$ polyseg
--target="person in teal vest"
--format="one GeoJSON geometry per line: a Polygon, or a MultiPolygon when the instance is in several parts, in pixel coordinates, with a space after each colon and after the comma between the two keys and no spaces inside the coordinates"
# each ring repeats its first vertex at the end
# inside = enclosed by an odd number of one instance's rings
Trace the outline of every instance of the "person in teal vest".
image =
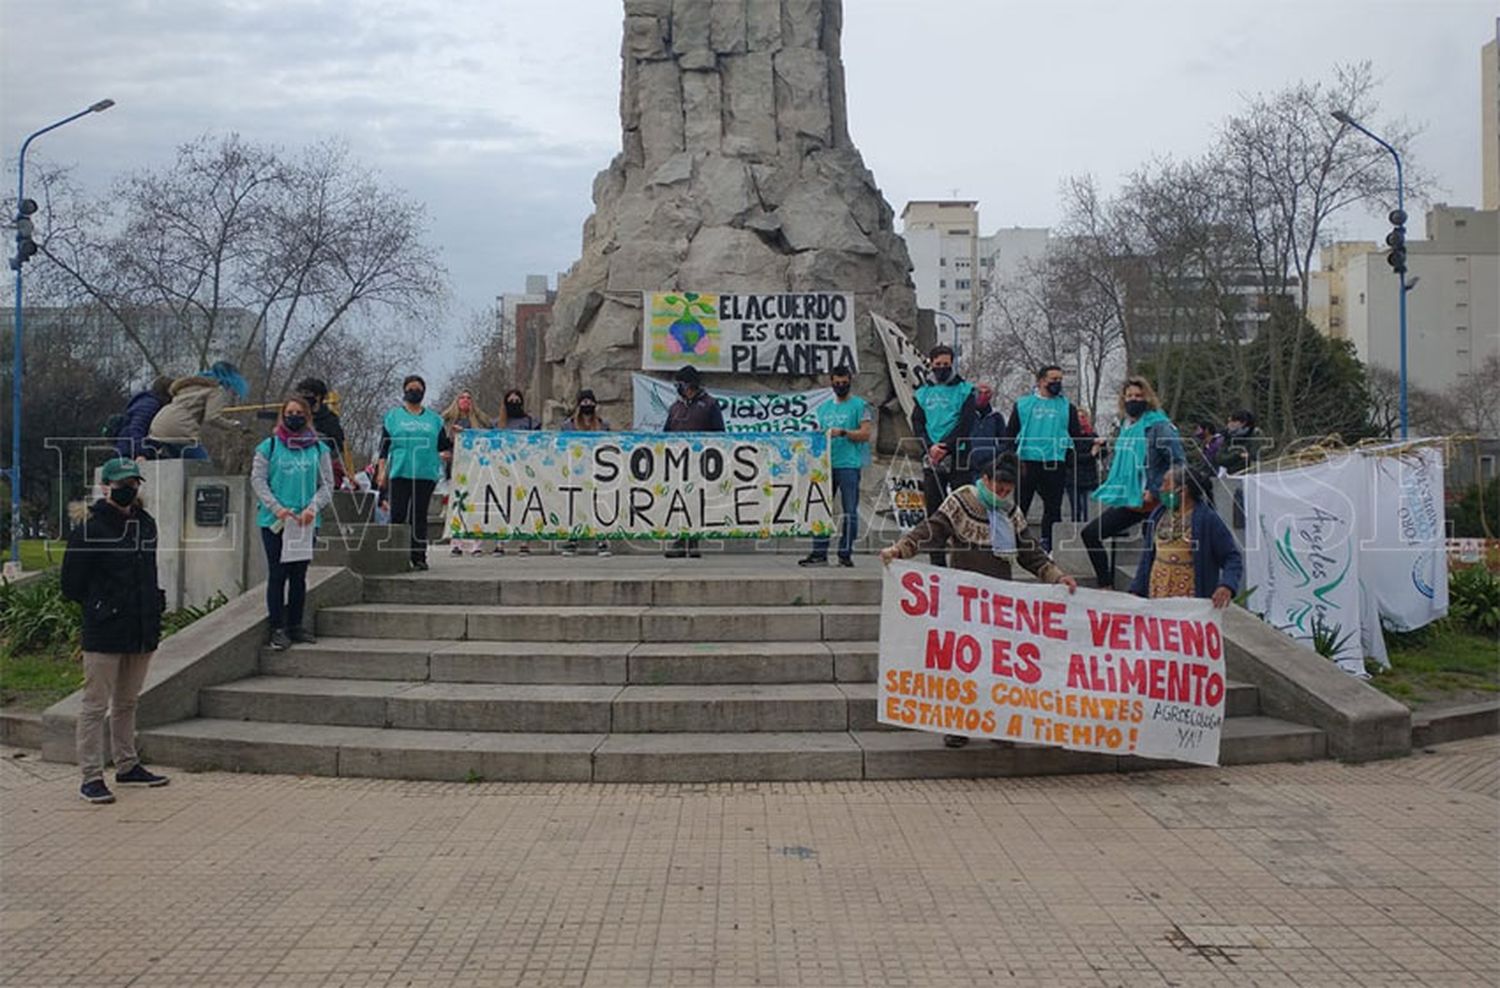
{"type": "Polygon", "coordinates": [[[452,441],[441,414],[423,407],[426,389],[424,378],[410,374],[403,382],[403,403],[387,413],[384,419],[376,487],[389,487],[392,522],[407,525],[411,528],[411,565],[418,570],[428,570],[426,557],[429,502],[437,484],[444,474],[443,463],[451,458],[452,441]]]}
{"type": "Polygon", "coordinates": [[[1114,589],[1114,566],[1102,542],[1144,522],[1160,502],[1163,481],[1170,467],[1184,462],[1183,448],[1177,431],[1160,407],[1160,402],[1149,381],[1142,377],[1133,376],[1124,380],[1119,399],[1121,419],[1119,433],[1113,440],[1109,473],[1104,482],[1092,495],[1102,508],[1100,515],[1087,525],[1081,534],[1095,572],[1098,586],[1103,589],[1114,589]]]}
{"type": "Polygon", "coordinates": [[[308,560],[282,562],[282,552],[288,526],[317,526],[320,512],[332,501],[333,471],[330,453],[312,425],[312,409],[307,400],[299,396],[285,400],[272,435],[255,448],[250,482],[259,504],[257,516],[268,566],[267,595],[271,647],[279,651],[289,648],[293,643],[313,644],[314,636],[303,627],[308,560]]]}
{"type": "Polygon", "coordinates": [[[1040,493],[1042,499],[1041,540],[1043,546],[1050,552],[1054,525],[1061,519],[1061,509],[1066,487],[1067,463],[1073,440],[1083,433],[1076,407],[1063,395],[1064,377],[1059,365],[1050,364],[1038,369],[1034,391],[1016,400],[1006,433],[1013,439],[1021,470],[1017,499],[1020,510],[1027,514],[1035,496],[1040,493]]]}
{"type": "MultiPolygon", "coordinates": [[[[917,389],[911,423],[915,435],[924,446],[923,492],[928,516],[936,511],[951,491],[967,484],[967,474],[958,457],[959,441],[971,434],[976,415],[976,396],[974,386],[961,378],[954,368],[954,352],[951,347],[939,344],[929,352],[928,366],[931,382],[917,389]]],[[[934,565],[945,565],[945,552],[933,552],[930,557],[934,565]]]]}
{"type": "MultiPolygon", "coordinates": [[[[830,436],[830,459],[833,490],[840,500],[842,513],[838,560],[840,566],[853,567],[853,546],[858,534],[861,470],[871,462],[870,440],[873,426],[871,411],[862,397],[851,395],[852,373],[848,366],[840,365],[831,372],[830,382],[835,398],[818,406],[816,416],[819,427],[830,436]]],[[[803,566],[827,565],[830,537],[818,537],[813,540],[811,553],[798,563],[803,566]]]]}

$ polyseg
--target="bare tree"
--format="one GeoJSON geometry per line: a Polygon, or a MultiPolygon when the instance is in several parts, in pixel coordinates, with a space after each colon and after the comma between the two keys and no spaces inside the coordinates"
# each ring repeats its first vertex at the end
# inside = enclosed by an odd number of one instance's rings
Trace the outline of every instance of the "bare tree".
{"type": "MultiPolygon", "coordinates": [[[[513,387],[526,387],[516,379],[516,339],[506,331],[497,306],[493,305],[471,311],[465,321],[461,339],[463,358],[462,368],[453,381],[454,389],[465,387],[471,390],[478,405],[487,415],[494,415],[500,407],[505,391],[513,387]]],[[[540,408],[535,408],[531,414],[541,414],[540,408]]]]}
{"type": "Polygon", "coordinates": [[[303,373],[310,356],[348,319],[377,319],[381,314],[425,318],[443,303],[444,272],[424,238],[422,206],[396,191],[384,187],[336,142],[313,145],[294,158],[231,134],[219,139],[204,137],[182,146],[168,169],[136,173],[121,180],[108,200],[77,205],[78,222],[52,227],[42,245],[43,254],[71,283],[78,298],[105,309],[154,373],[201,368],[216,359],[235,360],[264,397],[282,392],[303,373]],[[171,332],[154,331],[167,318],[171,332]]]}
{"type": "MultiPolygon", "coordinates": [[[[1331,116],[1341,110],[1378,132],[1400,151],[1408,147],[1416,131],[1402,120],[1381,119],[1371,63],[1336,66],[1331,82],[1299,82],[1277,92],[1250,98],[1242,111],[1225,121],[1215,153],[1222,175],[1222,193],[1240,215],[1249,234],[1264,296],[1289,295],[1295,283],[1299,315],[1305,315],[1308,307],[1309,273],[1337,215],[1353,206],[1377,202],[1394,204],[1395,174],[1384,149],[1331,116]]],[[[1296,358],[1280,373],[1274,375],[1264,405],[1284,436],[1298,434],[1298,415],[1292,396],[1301,368],[1296,358]]],[[[1426,182],[1418,169],[1407,168],[1407,194],[1414,200],[1423,198],[1426,182]]],[[[1300,337],[1289,344],[1292,354],[1302,353],[1300,334],[1308,330],[1305,320],[1288,320],[1287,325],[1300,337]]]]}

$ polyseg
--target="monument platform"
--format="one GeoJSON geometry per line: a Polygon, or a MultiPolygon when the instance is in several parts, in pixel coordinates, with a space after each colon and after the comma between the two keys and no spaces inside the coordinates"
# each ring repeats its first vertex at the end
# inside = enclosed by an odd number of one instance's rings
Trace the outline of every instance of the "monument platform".
{"type": "MultiPolygon", "coordinates": [[[[189,768],[441,780],[650,782],[766,781],[1027,775],[1157,768],[1165,763],[1026,745],[973,742],[963,750],[946,749],[939,735],[890,729],[876,722],[876,678],[881,572],[874,556],[859,556],[855,568],[800,568],[789,553],[726,553],[706,542],[703,560],[669,560],[637,551],[610,558],[508,555],[458,558],[435,553],[430,573],[364,578],[361,601],[318,611],[318,644],[259,655],[257,674],[200,690],[197,716],[144,730],[141,743],[150,760],[189,768]]],[[[1239,682],[1230,691],[1221,751],[1224,764],[1321,758],[1329,752],[1324,731],[1262,715],[1259,689],[1239,682]]]]}

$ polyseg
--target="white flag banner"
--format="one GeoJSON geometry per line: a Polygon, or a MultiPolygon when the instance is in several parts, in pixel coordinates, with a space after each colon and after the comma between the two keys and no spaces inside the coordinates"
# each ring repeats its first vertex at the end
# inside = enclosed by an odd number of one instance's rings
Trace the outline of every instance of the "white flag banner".
{"type": "Polygon", "coordinates": [[[1360,456],[1349,454],[1304,468],[1246,475],[1247,526],[1246,537],[1246,586],[1253,590],[1247,605],[1275,627],[1310,645],[1316,631],[1334,635],[1340,643],[1335,659],[1346,671],[1364,676],[1365,632],[1363,628],[1359,557],[1359,518],[1368,503],[1365,466],[1360,456]]]}
{"type": "MultiPolygon", "coordinates": [[[[712,388],[709,392],[720,408],[727,432],[820,432],[817,417],[818,406],[834,400],[833,389],[825,387],[806,391],[781,393],[767,392],[741,392],[712,388]]],[[[678,398],[674,383],[637,373],[632,375],[633,393],[633,430],[643,432],[656,432],[664,429],[669,408],[678,398]]]]}
{"type": "Polygon", "coordinates": [[[1445,616],[1448,608],[1448,586],[1446,561],[1443,452],[1440,447],[1426,446],[1393,452],[1378,449],[1361,451],[1371,505],[1361,525],[1362,579],[1385,626],[1397,631],[1415,630],[1445,616]]]}

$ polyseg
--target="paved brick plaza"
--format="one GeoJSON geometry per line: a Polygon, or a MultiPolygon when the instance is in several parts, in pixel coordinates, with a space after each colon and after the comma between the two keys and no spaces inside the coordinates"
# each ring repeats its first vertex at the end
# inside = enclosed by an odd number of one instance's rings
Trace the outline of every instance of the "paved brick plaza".
{"type": "Polygon", "coordinates": [[[3,750],[3,907],[0,911],[0,979],[11,985],[991,985],[1491,985],[1500,977],[1500,738],[1447,745],[1400,761],[1353,767],[1330,762],[1128,775],[942,782],[618,786],[418,783],[179,773],[167,790],[124,792],[114,807],[88,807],[76,799],[73,769],[3,750]]]}

